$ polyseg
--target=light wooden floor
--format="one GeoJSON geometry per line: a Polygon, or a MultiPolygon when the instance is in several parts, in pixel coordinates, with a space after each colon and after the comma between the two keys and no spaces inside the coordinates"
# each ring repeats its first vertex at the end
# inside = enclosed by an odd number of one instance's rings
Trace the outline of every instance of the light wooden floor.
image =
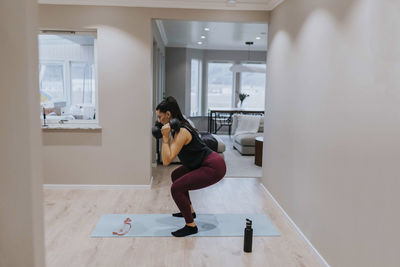
{"type": "Polygon", "coordinates": [[[170,195],[170,172],[178,166],[174,166],[154,168],[154,179],[152,189],[102,190],[45,189],[45,226],[46,258],[48,267],[103,266],[109,267],[126,266],[153,266],[157,267],[166,266],[181,267],[194,266],[271,266],[275,267],[296,266],[322,266],[318,259],[297,234],[293,231],[288,222],[274,205],[273,201],[269,199],[261,187],[258,180],[249,178],[242,179],[234,178],[226,178],[211,187],[191,192],[191,198],[197,213],[266,213],[280,233],[281,237],[254,237],[253,246],[253,252],[249,254],[243,252],[243,237],[195,237],[177,238],[173,237],[135,238],[91,238],[90,235],[101,215],[105,213],[170,213],[178,211],[170,195]]]}

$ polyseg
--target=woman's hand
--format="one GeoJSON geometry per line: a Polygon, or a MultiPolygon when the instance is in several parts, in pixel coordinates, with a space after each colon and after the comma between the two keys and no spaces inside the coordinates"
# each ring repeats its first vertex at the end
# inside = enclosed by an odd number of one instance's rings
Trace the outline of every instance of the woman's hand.
{"type": "Polygon", "coordinates": [[[164,125],[161,129],[161,130],[163,137],[169,138],[169,137],[171,131],[170,124],[168,123],[164,125]]]}

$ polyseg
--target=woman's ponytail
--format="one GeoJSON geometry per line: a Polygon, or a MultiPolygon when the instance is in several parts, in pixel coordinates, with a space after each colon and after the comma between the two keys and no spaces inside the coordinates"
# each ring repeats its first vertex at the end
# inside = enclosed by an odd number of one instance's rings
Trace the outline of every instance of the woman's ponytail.
{"type": "Polygon", "coordinates": [[[168,111],[170,111],[172,118],[175,118],[181,121],[182,125],[185,126],[194,132],[198,134],[199,134],[199,131],[190,124],[187,119],[185,119],[176,100],[173,96],[169,96],[164,100],[162,101],[157,105],[156,110],[158,110],[161,112],[165,113],[168,111]]]}

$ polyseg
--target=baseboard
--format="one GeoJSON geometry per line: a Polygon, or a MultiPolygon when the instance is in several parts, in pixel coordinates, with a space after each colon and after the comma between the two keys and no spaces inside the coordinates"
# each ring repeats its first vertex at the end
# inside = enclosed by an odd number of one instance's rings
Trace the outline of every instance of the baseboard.
{"type": "Polygon", "coordinates": [[[153,177],[151,177],[151,180],[149,185],[110,185],[90,184],[45,184],[43,185],[43,189],[72,189],[91,190],[111,190],[132,189],[151,189],[151,186],[153,181],[153,177]]]}
{"type": "Polygon", "coordinates": [[[274,203],[283,214],[292,226],[297,233],[307,244],[311,249],[316,256],[322,263],[325,266],[330,267],[330,266],[327,262],[312,244],[300,229],[294,222],[280,205],[270,192],[267,189],[264,185],[264,184],[260,182],[260,184],[268,196],[272,199],[274,203]]]}

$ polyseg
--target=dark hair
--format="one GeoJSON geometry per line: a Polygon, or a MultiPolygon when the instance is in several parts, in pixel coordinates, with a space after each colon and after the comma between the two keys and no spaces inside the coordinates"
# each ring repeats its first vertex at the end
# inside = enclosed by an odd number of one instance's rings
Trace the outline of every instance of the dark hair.
{"type": "Polygon", "coordinates": [[[172,118],[176,118],[180,121],[182,126],[185,126],[197,133],[199,133],[197,129],[192,126],[184,117],[175,98],[171,96],[169,96],[157,105],[156,109],[160,112],[166,113],[168,110],[171,114],[172,118]]]}

